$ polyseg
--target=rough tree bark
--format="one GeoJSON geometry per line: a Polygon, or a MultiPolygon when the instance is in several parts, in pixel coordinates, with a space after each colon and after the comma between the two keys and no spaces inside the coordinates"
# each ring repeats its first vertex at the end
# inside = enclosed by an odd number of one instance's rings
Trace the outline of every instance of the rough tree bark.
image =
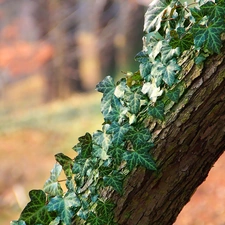
{"type": "Polygon", "coordinates": [[[192,63],[183,67],[187,74],[184,79],[187,88],[180,101],[172,107],[171,113],[166,116],[165,124],[159,125],[155,125],[151,122],[148,127],[152,130],[156,145],[153,154],[158,167],[158,172],[156,173],[139,168],[128,178],[125,184],[125,192],[124,196],[120,196],[115,193],[112,194],[108,193],[108,197],[114,200],[118,204],[115,210],[116,220],[120,225],[168,225],[173,224],[184,205],[188,202],[198,186],[205,180],[211,168],[225,150],[225,49],[225,45],[221,54],[210,57],[201,69],[192,63]]]}

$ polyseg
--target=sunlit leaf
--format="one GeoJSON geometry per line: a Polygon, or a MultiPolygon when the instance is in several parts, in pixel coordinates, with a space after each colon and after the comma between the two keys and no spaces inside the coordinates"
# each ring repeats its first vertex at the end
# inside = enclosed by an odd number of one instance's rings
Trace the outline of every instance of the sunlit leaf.
{"type": "Polygon", "coordinates": [[[163,78],[162,78],[165,83],[170,86],[172,86],[173,85],[175,81],[176,73],[181,70],[180,66],[177,63],[175,59],[174,60],[170,60],[168,64],[164,67],[162,69],[163,78]]]}
{"type": "Polygon", "coordinates": [[[58,178],[62,170],[62,166],[58,164],[55,164],[54,168],[51,171],[50,177],[45,183],[43,189],[44,191],[52,196],[61,195],[63,194],[63,191],[58,181],[58,178]]]}
{"type": "Polygon", "coordinates": [[[29,193],[30,198],[31,200],[27,205],[22,212],[20,217],[19,220],[21,220],[25,221],[26,225],[43,224],[48,224],[56,217],[55,214],[56,213],[49,212],[47,211],[46,204],[46,197],[45,193],[41,190],[31,190],[29,193]]]}
{"type": "Polygon", "coordinates": [[[171,9],[170,3],[173,1],[169,0],[153,0],[150,4],[147,11],[145,15],[144,30],[147,33],[154,31],[156,32],[157,31],[160,29],[162,18],[163,20],[164,13],[170,13],[171,9]]]}
{"type": "Polygon", "coordinates": [[[80,201],[78,197],[76,196],[74,192],[68,192],[64,197],[58,196],[55,197],[51,199],[47,206],[48,210],[48,211],[52,211],[57,212],[57,213],[60,217],[61,221],[67,225],[71,225],[71,220],[74,215],[74,208],[79,208],[80,206],[80,201]]]}

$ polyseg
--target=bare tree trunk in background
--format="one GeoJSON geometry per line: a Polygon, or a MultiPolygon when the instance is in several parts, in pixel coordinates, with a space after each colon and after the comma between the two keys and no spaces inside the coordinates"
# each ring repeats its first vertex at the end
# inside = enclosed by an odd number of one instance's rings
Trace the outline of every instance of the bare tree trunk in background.
{"type": "Polygon", "coordinates": [[[118,27],[117,18],[119,14],[119,3],[118,1],[108,0],[102,0],[100,1],[99,1],[95,10],[95,17],[97,22],[96,29],[96,34],[98,38],[98,46],[100,69],[101,77],[104,77],[108,75],[115,76],[116,72],[116,49],[114,41],[117,33],[117,29],[118,27]]]}
{"type": "Polygon", "coordinates": [[[76,36],[77,29],[76,6],[76,1],[68,0],[64,0],[63,2],[59,0],[39,0],[35,3],[37,4],[35,18],[36,16],[37,23],[40,29],[40,37],[51,44],[54,49],[54,54],[52,60],[45,64],[46,92],[46,100],[51,100],[57,98],[63,98],[67,97],[74,91],[81,91],[83,90],[81,81],[79,73],[79,54],[77,50],[76,36]]]}
{"type": "Polygon", "coordinates": [[[135,55],[141,50],[142,50],[142,44],[143,46],[142,40],[143,34],[144,16],[146,9],[143,5],[139,5],[136,1],[128,1],[126,9],[127,11],[126,15],[127,14],[125,34],[126,44],[124,50],[125,55],[126,59],[126,63],[125,66],[131,71],[137,71],[139,68],[139,63],[134,60],[135,55]]]}

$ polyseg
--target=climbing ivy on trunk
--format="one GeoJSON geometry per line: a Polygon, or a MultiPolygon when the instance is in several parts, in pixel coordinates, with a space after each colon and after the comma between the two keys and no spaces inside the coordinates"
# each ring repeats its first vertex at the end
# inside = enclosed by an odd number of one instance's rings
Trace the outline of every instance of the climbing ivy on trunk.
{"type": "Polygon", "coordinates": [[[10,222],[14,225],[59,225],[63,224],[70,225],[75,220],[77,224],[110,225],[115,224],[113,210],[116,205],[104,196],[105,191],[115,191],[122,195],[124,194],[123,185],[124,181],[136,167],[141,166],[157,174],[157,166],[151,152],[154,146],[151,130],[146,126],[147,122],[163,124],[165,116],[170,110],[173,105],[178,103],[180,98],[185,92],[186,85],[183,80],[185,73],[183,65],[192,60],[201,68],[207,57],[215,53],[219,55],[222,44],[221,36],[225,33],[225,0],[219,0],[213,1],[201,0],[190,5],[174,0],[156,0],[151,3],[145,15],[143,48],[134,59],[140,63],[139,71],[133,72],[127,72],[125,77],[115,83],[112,77],[108,76],[96,86],[96,90],[103,94],[101,101],[101,109],[104,119],[102,126],[102,130],[98,130],[92,134],[88,133],[78,139],[79,141],[73,148],[78,154],[76,158],[72,159],[62,153],[55,156],[57,162],[51,172],[50,177],[44,185],[43,190],[30,190],[30,201],[21,213],[19,220],[10,222]],[[65,182],[67,190],[63,191],[58,179],[62,171],[65,173],[66,178],[65,182]]]}

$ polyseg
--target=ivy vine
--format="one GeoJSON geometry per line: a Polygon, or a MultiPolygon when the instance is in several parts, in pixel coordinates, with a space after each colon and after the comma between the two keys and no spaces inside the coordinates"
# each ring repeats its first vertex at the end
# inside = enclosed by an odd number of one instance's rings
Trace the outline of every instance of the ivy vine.
{"type": "Polygon", "coordinates": [[[143,50],[136,55],[135,60],[140,63],[139,72],[126,72],[126,77],[115,83],[112,77],[108,76],[96,86],[96,90],[103,94],[101,101],[101,109],[104,119],[102,130],[98,130],[92,134],[87,133],[78,139],[79,143],[72,148],[79,154],[76,158],[72,159],[62,153],[57,154],[55,158],[57,162],[51,171],[50,177],[44,185],[43,190],[32,190],[29,194],[31,200],[21,213],[19,220],[11,222],[11,225],[69,225],[74,221],[78,224],[105,225],[115,225],[113,211],[115,204],[104,196],[105,190],[114,190],[122,195],[124,180],[134,168],[141,166],[149,170],[157,171],[157,166],[151,155],[151,150],[154,146],[150,131],[146,126],[146,120],[151,120],[162,124],[167,113],[166,106],[177,103],[184,92],[185,86],[181,81],[184,74],[182,70],[185,55],[189,56],[188,60],[193,60],[200,66],[209,55],[214,53],[219,54],[222,46],[221,35],[225,33],[225,0],[201,0],[190,5],[176,0],[155,0],[150,4],[145,16],[143,46],[143,50]],[[67,190],[63,191],[58,178],[63,170],[66,177],[65,183],[67,190]]]}

